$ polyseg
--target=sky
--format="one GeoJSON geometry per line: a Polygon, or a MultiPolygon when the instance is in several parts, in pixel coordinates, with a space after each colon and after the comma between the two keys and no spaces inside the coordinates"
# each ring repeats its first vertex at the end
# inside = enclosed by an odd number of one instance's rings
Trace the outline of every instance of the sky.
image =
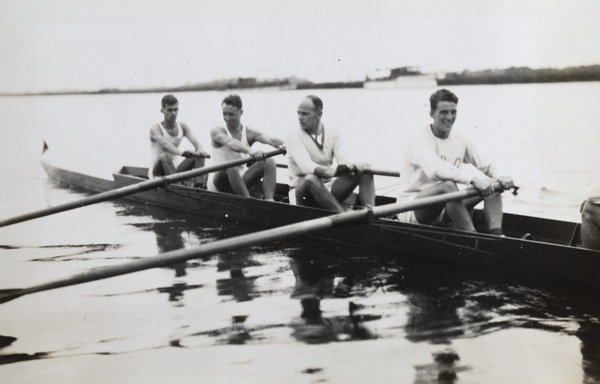
{"type": "Polygon", "coordinates": [[[551,0],[364,0],[234,0],[218,1],[196,0],[0,0],[0,93],[175,86],[236,77],[281,78],[295,76],[317,82],[363,80],[366,75],[387,75],[385,69],[401,66],[419,66],[423,72],[443,72],[524,66],[539,68],[600,64],[600,0],[563,1],[551,0]]]}

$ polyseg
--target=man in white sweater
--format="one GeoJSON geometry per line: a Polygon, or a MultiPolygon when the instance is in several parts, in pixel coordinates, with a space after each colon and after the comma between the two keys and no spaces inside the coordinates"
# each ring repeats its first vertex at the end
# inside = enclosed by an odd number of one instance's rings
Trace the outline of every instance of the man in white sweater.
{"type": "Polygon", "coordinates": [[[362,172],[369,164],[351,162],[342,143],[342,137],[333,127],[324,125],[321,120],[323,112],[323,102],[319,97],[311,95],[302,99],[297,111],[299,126],[292,130],[287,137],[286,142],[290,182],[290,202],[300,205],[315,206],[339,212],[344,210],[341,203],[350,196],[355,188],[359,187],[358,199],[360,206],[373,206],[375,198],[373,176],[362,172]],[[338,164],[334,168],[334,161],[338,164]]]}
{"type": "Polygon", "coordinates": [[[407,141],[407,150],[403,169],[401,173],[401,193],[398,198],[400,202],[458,191],[458,184],[471,185],[481,191],[482,195],[460,201],[451,202],[444,205],[432,206],[398,214],[399,221],[426,224],[431,224],[444,216],[452,221],[454,228],[469,231],[476,231],[472,218],[472,209],[483,200],[487,227],[486,232],[497,235],[502,235],[502,201],[500,193],[493,190],[493,182],[499,182],[505,190],[514,187],[511,176],[501,176],[493,159],[484,153],[480,153],[470,138],[458,133],[451,133],[457,114],[458,97],[450,91],[443,89],[432,94],[430,98],[430,115],[434,122],[417,130],[411,134],[407,141]],[[469,163],[474,167],[461,167],[469,163]]]}

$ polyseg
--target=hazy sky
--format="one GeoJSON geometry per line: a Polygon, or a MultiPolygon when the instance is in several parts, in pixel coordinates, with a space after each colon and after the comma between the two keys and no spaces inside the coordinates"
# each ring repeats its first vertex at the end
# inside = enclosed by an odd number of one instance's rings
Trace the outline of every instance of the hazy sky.
{"type": "Polygon", "coordinates": [[[528,66],[535,68],[600,64],[600,0],[567,1],[547,0],[441,0],[366,0],[310,0],[296,1],[274,0],[231,0],[217,1],[195,0],[0,0],[0,92],[78,89],[92,90],[108,87],[133,87],[174,86],[229,77],[285,77],[293,75],[317,81],[360,80],[377,69],[408,65],[420,65],[424,72],[528,66]]]}

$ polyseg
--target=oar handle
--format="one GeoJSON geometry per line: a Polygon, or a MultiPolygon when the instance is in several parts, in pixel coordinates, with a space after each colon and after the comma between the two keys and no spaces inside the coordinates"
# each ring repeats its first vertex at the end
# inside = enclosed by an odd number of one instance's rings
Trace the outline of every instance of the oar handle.
{"type": "MultiPolygon", "coordinates": [[[[146,181],[109,191],[97,194],[83,199],[28,213],[10,218],[0,221],[0,227],[3,227],[22,222],[89,205],[157,188],[194,177],[222,170],[247,163],[253,161],[251,157],[242,159],[234,160],[209,167],[198,168],[146,181]]],[[[265,158],[287,153],[284,149],[277,149],[264,154],[265,158]]]]}
{"type": "Polygon", "coordinates": [[[364,170],[363,168],[363,173],[374,175],[384,176],[395,177],[400,177],[400,172],[386,170],[371,168],[365,168],[364,170]]]}

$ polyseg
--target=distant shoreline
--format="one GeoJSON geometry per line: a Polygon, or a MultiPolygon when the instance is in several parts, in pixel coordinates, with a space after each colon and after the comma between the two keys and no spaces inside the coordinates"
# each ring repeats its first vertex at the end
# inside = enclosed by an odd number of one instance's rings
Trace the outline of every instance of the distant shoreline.
{"type": "MultiPolygon", "coordinates": [[[[66,91],[31,92],[17,93],[0,93],[0,96],[43,96],[76,95],[126,94],[149,93],[165,93],[192,92],[261,89],[294,90],[299,89],[327,89],[364,88],[364,83],[372,80],[345,82],[332,82],[314,83],[307,80],[292,77],[283,79],[258,80],[254,78],[237,78],[221,80],[191,85],[168,87],[157,87],[141,89],[127,89],[107,88],[91,91],[74,90],[66,91]]],[[[538,69],[532,69],[528,67],[513,67],[505,69],[492,69],[477,71],[450,72],[436,75],[436,82],[438,86],[466,85],[488,85],[571,82],[583,82],[600,81],[600,64],[559,69],[550,68],[538,69]]],[[[374,81],[381,81],[387,79],[377,79],[374,81]]]]}

